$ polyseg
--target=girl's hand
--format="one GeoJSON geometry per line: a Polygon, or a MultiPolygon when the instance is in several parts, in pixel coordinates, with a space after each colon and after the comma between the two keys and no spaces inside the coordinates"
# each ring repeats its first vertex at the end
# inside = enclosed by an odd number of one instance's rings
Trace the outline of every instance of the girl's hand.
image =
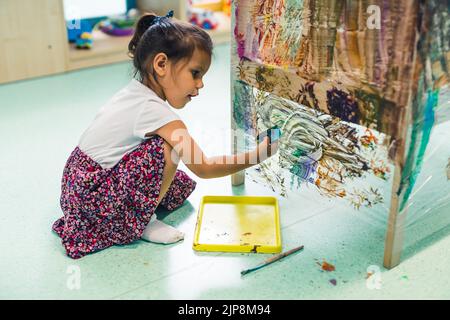
{"type": "Polygon", "coordinates": [[[265,160],[275,154],[278,150],[278,141],[272,142],[271,144],[269,139],[266,135],[262,141],[257,147],[258,159],[258,163],[259,163],[265,160]]]}

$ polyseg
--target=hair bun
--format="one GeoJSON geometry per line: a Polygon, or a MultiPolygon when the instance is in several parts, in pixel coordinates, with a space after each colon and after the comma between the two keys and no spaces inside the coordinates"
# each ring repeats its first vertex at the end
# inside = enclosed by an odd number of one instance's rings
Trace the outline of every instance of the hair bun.
{"type": "Polygon", "coordinates": [[[137,30],[139,30],[143,31],[142,33],[146,31],[149,27],[153,25],[156,21],[157,16],[153,14],[146,14],[140,18],[137,24],[137,30]]]}
{"type": "Polygon", "coordinates": [[[132,56],[134,56],[135,51],[140,39],[145,32],[150,27],[156,22],[157,18],[156,14],[150,13],[145,15],[144,15],[138,20],[133,37],[130,42],[128,46],[129,54],[132,56]]]}

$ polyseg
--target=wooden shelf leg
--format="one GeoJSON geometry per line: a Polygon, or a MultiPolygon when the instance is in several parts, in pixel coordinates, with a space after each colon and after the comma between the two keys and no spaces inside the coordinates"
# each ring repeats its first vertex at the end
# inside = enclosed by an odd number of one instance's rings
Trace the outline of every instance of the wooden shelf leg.
{"type": "Polygon", "coordinates": [[[400,185],[401,175],[402,171],[400,166],[396,165],[392,193],[390,210],[386,234],[384,257],[384,267],[388,269],[392,269],[400,263],[403,246],[404,229],[405,225],[407,211],[406,207],[401,213],[399,212],[400,198],[397,194],[397,191],[400,185]]]}
{"type": "MultiPolygon", "coordinates": [[[[234,111],[234,104],[233,97],[235,97],[234,86],[237,80],[236,73],[238,69],[238,62],[237,58],[235,54],[237,49],[236,48],[236,43],[232,37],[231,47],[230,45],[231,63],[230,86],[230,91],[231,95],[230,97],[231,131],[231,150],[232,154],[237,154],[239,150],[239,145],[244,139],[244,137],[238,137],[239,134],[235,120],[233,117],[234,111]]],[[[231,180],[232,186],[237,186],[241,185],[245,183],[245,170],[241,171],[231,175],[231,180]]],[[[235,8],[234,6],[238,4],[232,3],[232,7],[231,12],[235,12],[235,8]]],[[[232,22],[232,31],[235,27],[235,22],[232,22]]]]}
{"type": "MultiPolygon", "coordinates": [[[[232,154],[237,154],[239,150],[239,139],[244,139],[242,136],[242,138],[237,136],[237,131],[233,128],[236,128],[235,124],[232,118],[232,125],[231,123],[232,131],[231,135],[232,143],[231,142],[232,150],[232,154]]],[[[241,185],[245,183],[245,170],[241,171],[231,175],[231,180],[232,186],[237,186],[241,185]]]]}
{"type": "Polygon", "coordinates": [[[245,183],[245,170],[244,170],[232,175],[231,178],[232,186],[237,186],[241,185],[245,183]]]}

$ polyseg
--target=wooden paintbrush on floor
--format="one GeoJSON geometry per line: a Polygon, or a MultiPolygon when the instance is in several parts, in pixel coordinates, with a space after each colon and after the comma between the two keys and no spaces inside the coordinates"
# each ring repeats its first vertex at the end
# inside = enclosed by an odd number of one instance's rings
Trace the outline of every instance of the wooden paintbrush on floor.
{"type": "Polygon", "coordinates": [[[241,271],[241,275],[244,275],[262,268],[270,264],[283,258],[287,256],[303,249],[304,248],[303,244],[302,246],[297,247],[285,252],[278,255],[272,257],[266,260],[261,264],[255,267],[241,271]]]}

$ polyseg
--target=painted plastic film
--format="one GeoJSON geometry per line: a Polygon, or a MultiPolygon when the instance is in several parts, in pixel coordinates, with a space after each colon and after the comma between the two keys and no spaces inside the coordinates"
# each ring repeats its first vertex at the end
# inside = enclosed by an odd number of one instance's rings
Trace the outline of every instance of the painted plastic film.
{"type": "Polygon", "coordinates": [[[384,265],[391,268],[399,263],[402,250],[412,249],[418,243],[450,234],[450,12],[450,1],[436,1],[402,0],[398,1],[366,0],[234,0],[233,5],[232,83],[232,126],[241,137],[234,147],[236,152],[248,149],[250,139],[255,133],[276,126],[281,128],[280,148],[277,155],[248,171],[247,177],[268,186],[285,198],[295,194],[303,194],[315,200],[315,206],[301,209],[320,212],[322,204],[333,203],[336,210],[343,210],[357,219],[383,231],[385,235],[384,265]]]}

